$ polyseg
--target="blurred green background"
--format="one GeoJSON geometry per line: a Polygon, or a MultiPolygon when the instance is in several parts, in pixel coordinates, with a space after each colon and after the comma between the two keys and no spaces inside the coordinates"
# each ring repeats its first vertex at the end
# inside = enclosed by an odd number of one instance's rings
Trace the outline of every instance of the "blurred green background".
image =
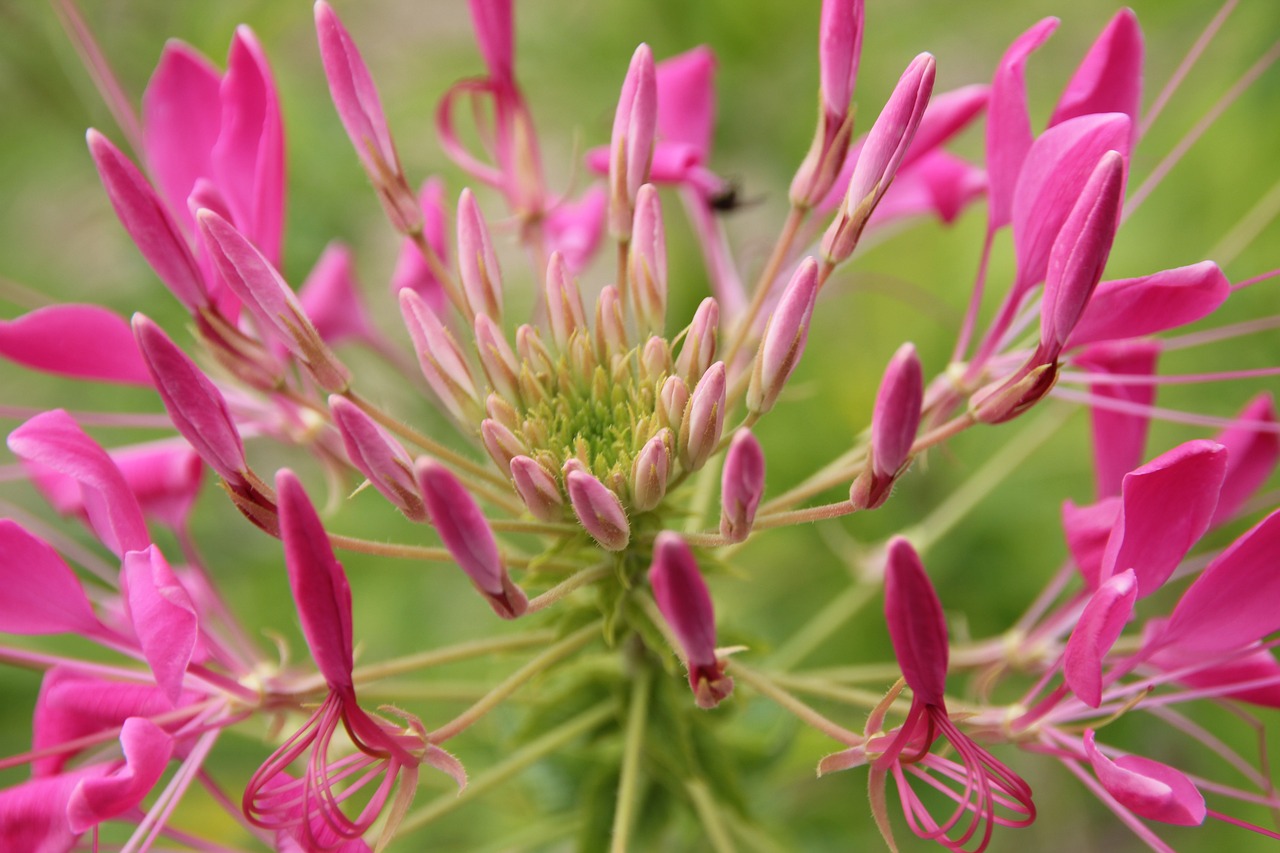
{"type": "MultiPolygon", "coordinates": [[[[818,3],[549,0],[517,4],[517,70],[540,132],[545,167],[553,189],[584,179],[573,158],[606,139],[620,82],[636,42],[649,41],[659,59],[705,42],[716,50],[718,114],[711,168],[739,180],[748,205],[729,219],[730,237],[747,278],[760,267],[785,213],[787,184],[811,137],[816,96],[818,3]]],[[[34,305],[24,288],[54,300],[94,301],[128,314],[143,309],[181,340],[185,317],[129,242],[105,199],[82,140],[88,125],[122,139],[46,3],[0,2],[0,274],[5,318],[34,305]]],[[[104,1],[85,4],[84,14],[128,93],[139,97],[166,38],[186,39],[220,64],[235,24],[251,25],[267,49],[281,92],[288,144],[289,196],[285,275],[297,283],[331,238],[352,244],[367,295],[388,335],[406,341],[386,288],[398,247],[332,109],[316,49],[309,3],[104,1]]],[[[834,278],[784,402],[757,430],[769,461],[769,490],[775,494],[844,449],[866,425],[882,367],[903,339],[915,341],[930,376],[945,368],[977,262],[985,213],[979,205],[948,230],[927,222],[880,239],[834,278]]],[[[849,554],[923,519],[1030,424],[967,433],[917,465],[882,511],[841,522],[763,534],[737,556],[738,573],[713,582],[724,642],[747,642],[757,659],[783,643],[850,582],[849,554]]],[[[1061,500],[1088,501],[1092,494],[1085,417],[1079,412],[926,555],[956,636],[990,637],[1010,625],[1066,555],[1057,522],[1061,500]]],[[[1063,17],[1061,29],[1028,63],[1033,123],[1039,129],[1079,58],[1116,7],[1100,0],[870,1],[857,95],[861,130],[867,127],[910,58],[925,49],[938,56],[938,91],[988,79],[1006,44],[1045,14],[1063,17]]],[[[1107,276],[1136,275],[1204,259],[1280,178],[1280,70],[1272,69],[1217,122],[1120,232],[1107,276]]],[[[434,139],[434,105],[453,80],[482,72],[464,2],[371,2],[336,5],[376,78],[410,181],[443,173],[451,198],[466,184],[434,139]]],[[[755,703],[731,712],[730,734],[777,761],[741,781],[752,817],[787,850],[879,849],[865,800],[865,770],[813,781],[815,761],[837,746],[755,703]]],[[[347,554],[362,660],[373,661],[502,629],[456,571],[347,554]]],[[[250,631],[280,631],[304,657],[276,543],[250,529],[211,486],[199,506],[196,537],[250,631]]],[[[1131,188],[1280,36],[1280,4],[1246,0],[1134,154],[1131,188]]],[[[393,850],[561,850],[519,837],[540,827],[539,814],[570,807],[560,765],[544,767],[392,846],[393,850]]],[[[1006,750],[998,753],[1034,785],[1043,816],[1031,829],[997,831],[991,850],[1139,849],[1140,843],[1052,760],[1006,750]]],[[[1134,5],[1148,40],[1144,104],[1149,104],[1217,9],[1199,0],[1148,0],[1134,5]]],[[[27,376],[4,366],[5,406],[158,411],[149,394],[27,376]]],[[[878,598],[804,663],[807,667],[881,661],[888,652],[878,598]]],[[[1173,354],[1162,366],[1170,373],[1280,364],[1280,345],[1272,335],[1173,354]]],[[[410,542],[424,538],[367,490],[333,514],[334,531],[410,542]]],[[[706,291],[705,275],[671,198],[672,318],[687,317],[706,291]]],[[[419,425],[450,433],[411,388],[378,378],[375,358],[350,351],[361,387],[419,425]]],[[[1228,781],[1231,771],[1169,729],[1141,732],[1147,717],[1126,726],[1149,755],[1228,781]]],[[[511,715],[498,715],[451,745],[474,775],[521,743],[511,715]]],[[[1257,388],[1252,383],[1162,389],[1160,405],[1230,417],[1257,388]]],[[[5,676],[0,714],[6,754],[24,748],[38,678],[18,672],[5,676]]],[[[1276,267],[1280,226],[1269,221],[1224,267],[1235,281],[1276,267]]],[[[212,772],[231,787],[267,755],[261,741],[232,734],[221,740],[212,772]]],[[[1161,831],[1180,849],[1250,849],[1264,841],[1218,824],[1201,831],[1161,831]]],[[[1277,313],[1273,284],[1240,293],[1211,325],[1277,313]]],[[[496,680],[514,664],[499,661],[441,672],[437,692],[496,680]]],[[[1157,422],[1148,456],[1206,431],[1157,422]]],[[[444,721],[463,705],[441,699],[405,703],[431,725],[444,721]]],[[[704,849],[695,825],[679,822],[657,849],[704,849]]],[[[507,240],[506,286],[526,289],[532,280],[507,240]]],[[[998,244],[990,282],[999,289],[1013,271],[1007,238],[998,244]]],[[[199,797],[187,826],[231,826],[199,797]]],[[[1247,751],[1255,735],[1224,715],[1221,737],[1247,751]]],[[[25,485],[9,483],[3,497],[50,518],[25,485]]],[[[255,445],[263,470],[306,460],[255,445]]],[[[854,731],[862,728],[862,711],[824,705],[823,710],[854,731]]],[[[425,775],[418,805],[447,792],[443,780],[425,775]]],[[[981,124],[955,146],[961,153],[981,153],[981,124]]],[[[588,290],[610,280],[607,262],[583,278],[588,290]]],[[[903,849],[929,848],[899,826],[903,849]]],[[[1219,799],[1224,811],[1267,819],[1219,799]]],[[[486,210],[499,210],[497,198],[481,195],[486,210]]]]}

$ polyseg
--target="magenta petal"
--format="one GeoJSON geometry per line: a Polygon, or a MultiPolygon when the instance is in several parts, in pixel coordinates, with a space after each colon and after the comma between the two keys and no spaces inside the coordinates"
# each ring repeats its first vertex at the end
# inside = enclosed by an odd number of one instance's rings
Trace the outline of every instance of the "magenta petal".
{"type": "Polygon", "coordinates": [[[713,607],[710,595],[691,551],[679,535],[669,531],[663,531],[655,539],[653,561],[648,573],[648,578],[659,610],[679,640],[690,667],[715,665],[716,634],[713,607]]]}
{"type": "Polygon", "coordinates": [[[1094,342],[1148,335],[1187,324],[1209,315],[1225,301],[1230,292],[1230,284],[1217,265],[1210,261],[1168,270],[1137,278],[1100,282],[1068,342],[1072,348],[1094,342]]]}
{"type": "Polygon", "coordinates": [[[1099,162],[1107,151],[1122,150],[1129,134],[1130,122],[1125,115],[1112,113],[1079,117],[1050,128],[1033,143],[1027,153],[1014,191],[1012,213],[1015,250],[1018,266],[1014,292],[1020,292],[1042,281],[1046,273],[1053,244],[1099,162]]]}
{"type": "Polygon", "coordinates": [[[469,0],[468,4],[479,48],[490,77],[496,84],[513,85],[514,42],[512,4],[511,0],[469,0]]]}
{"type": "MultiPolygon", "coordinates": [[[[390,283],[393,295],[406,288],[412,289],[437,313],[445,312],[447,300],[443,287],[428,264],[421,251],[413,239],[405,238],[401,245],[400,252],[390,283]]],[[[423,184],[419,192],[418,199],[423,214],[423,236],[439,260],[445,264],[449,258],[443,181],[438,177],[431,177],[423,184]]]]}
{"type": "Polygon", "coordinates": [[[1199,664],[1200,668],[1178,675],[1178,682],[1193,688],[1211,691],[1218,696],[1272,708],[1280,708],[1280,663],[1270,649],[1258,648],[1249,654],[1224,660],[1212,654],[1207,657],[1179,647],[1162,649],[1148,660],[1163,671],[1186,670],[1199,664]],[[1255,686],[1238,689],[1232,688],[1255,681],[1255,686]]]}
{"type": "Polygon", "coordinates": [[[8,444],[11,450],[24,461],[37,463],[72,478],[79,484],[86,513],[95,533],[103,543],[120,558],[127,552],[146,549],[151,541],[137,501],[119,470],[100,446],[81,430],[79,426],[65,411],[56,410],[35,416],[10,434],[8,444]]]}
{"type": "Polygon", "coordinates": [[[333,394],[329,401],[335,424],[341,434],[348,458],[376,489],[412,520],[421,521],[426,518],[421,497],[413,475],[413,463],[411,457],[391,434],[353,403],[342,397],[333,394]]]}
{"type": "Polygon", "coordinates": [[[742,428],[735,433],[725,457],[721,480],[721,496],[722,510],[720,524],[721,535],[730,542],[743,542],[750,533],[765,486],[765,458],[759,442],[748,429],[742,428]]]}
{"type": "Polygon", "coordinates": [[[923,394],[923,370],[912,343],[904,343],[895,353],[886,368],[874,405],[871,426],[871,459],[874,472],[879,477],[894,477],[907,460],[919,426],[923,394]]]}
{"type": "Polygon", "coordinates": [[[1190,548],[1207,529],[1216,506],[1227,463],[1227,452],[1221,445],[1205,440],[1195,440],[1180,445],[1125,476],[1122,485],[1121,511],[1108,542],[1102,565],[1102,580],[1131,568],[1137,576],[1140,598],[1149,595],[1165,582],[1190,548]]]}
{"type": "Polygon", "coordinates": [[[1132,570],[1127,570],[1110,578],[1097,589],[1085,607],[1066,646],[1063,665],[1064,679],[1074,694],[1090,707],[1097,708],[1101,702],[1103,660],[1122,632],[1132,613],[1137,596],[1136,576],[1132,570]]]}
{"type": "Polygon", "coordinates": [[[657,96],[657,132],[660,142],[687,144],[700,163],[705,161],[710,148],[714,124],[715,97],[714,92],[715,55],[709,47],[700,46],[657,63],[655,67],[655,76],[657,96]]]}
{"type": "Polygon", "coordinates": [[[1128,755],[1113,761],[1102,754],[1096,747],[1093,730],[1086,730],[1083,742],[1086,754],[1099,781],[1117,802],[1140,817],[1172,824],[1190,826],[1202,824],[1206,816],[1206,808],[1203,797],[1194,784],[1182,773],[1166,765],[1140,756],[1128,755]]]}
{"type": "Polygon", "coordinates": [[[5,591],[0,597],[0,632],[25,635],[64,633],[91,635],[101,627],[78,579],[53,548],[28,532],[11,519],[0,519],[0,585],[5,591]]]}
{"type": "Polygon", "coordinates": [[[221,75],[208,59],[193,48],[179,41],[171,40],[165,48],[142,97],[142,116],[146,162],[171,210],[176,212],[188,228],[194,227],[194,221],[187,207],[187,200],[199,178],[213,175],[211,153],[219,134],[222,108],[219,96],[221,75]]]}
{"type": "Polygon", "coordinates": [[[576,273],[586,268],[599,246],[604,230],[607,205],[607,194],[602,186],[597,184],[587,188],[577,200],[562,202],[549,211],[543,223],[544,235],[550,251],[560,253],[570,271],[576,273]]]}
{"type": "Polygon", "coordinates": [[[984,194],[987,186],[986,174],[983,170],[943,150],[936,150],[901,167],[894,180],[868,221],[868,228],[876,228],[902,218],[933,214],[945,223],[952,223],[966,207],[984,194]]]}
{"type": "Polygon", "coordinates": [[[915,550],[905,538],[895,537],[889,542],[884,580],[886,621],[892,644],[904,678],[918,701],[927,705],[940,706],[944,705],[945,681],[949,656],[947,628],[940,601],[915,550]]]}
{"type": "MultiPolygon", "coordinates": [[[[1142,34],[1134,12],[1126,8],[1116,13],[1087,53],[1065,89],[1049,121],[1050,126],[1087,114],[1115,112],[1128,115],[1132,128],[1136,128],[1142,88],[1143,45],[1142,34]]],[[[1122,150],[1128,156],[1132,142],[1122,150]]]]}
{"type": "Polygon", "coordinates": [[[1062,509],[1062,522],[1068,547],[1088,589],[1095,590],[1104,579],[1101,574],[1102,561],[1106,546],[1120,510],[1120,499],[1117,495],[1101,499],[1098,503],[1084,507],[1078,507],[1070,501],[1064,502],[1062,509]]]}
{"type": "Polygon", "coordinates": [[[140,251],[159,277],[187,308],[194,310],[206,305],[209,301],[201,272],[179,227],[160,198],[136,166],[100,133],[91,129],[87,135],[88,145],[101,179],[119,219],[140,251]]]}
{"type": "Polygon", "coordinates": [[[281,469],[276,475],[281,532],[290,584],[304,634],[313,657],[332,690],[353,690],[351,675],[353,666],[351,592],[344,570],[337,560],[329,543],[328,534],[296,476],[287,469],[281,469]]]}
{"type": "Polygon", "coordinates": [[[34,779],[0,792],[0,849],[36,853],[66,853],[75,846],[76,838],[68,823],[67,806],[73,792],[81,780],[100,775],[101,769],[98,765],[50,777],[34,779]]]}
{"type": "Polygon", "coordinates": [[[1244,534],[1214,560],[1190,586],[1174,609],[1162,638],[1164,644],[1204,653],[1223,652],[1239,649],[1280,628],[1280,608],[1275,607],[1280,598],[1280,572],[1276,572],[1277,556],[1280,551],[1280,511],[1276,511],[1244,534]]]}
{"type": "Polygon", "coordinates": [[[347,340],[378,341],[378,334],[369,316],[354,275],[350,250],[344,245],[335,242],[328,245],[309,273],[299,290],[298,298],[306,314],[323,340],[332,345],[347,340]]]}
{"type": "Polygon", "coordinates": [[[1262,393],[1254,398],[1240,413],[1231,427],[1219,434],[1215,439],[1228,450],[1228,465],[1211,526],[1216,526],[1230,520],[1254,492],[1267,480],[1280,458],[1280,437],[1275,433],[1276,418],[1273,400],[1269,393],[1262,393]]]}
{"type": "Polygon", "coordinates": [[[68,304],[47,306],[10,320],[0,321],[0,356],[37,370],[84,379],[150,386],[151,380],[133,342],[128,324],[115,313],[95,305],[68,304]]]}
{"type": "Polygon", "coordinates": [[[103,821],[126,813],[138,806],[144,797],[159,780],[173,752],[173,740],[163,729],[146,719],[135,717],[125,721],[119,738],[126,763],[114,772],[106,775],[82,780],[72,794],[67,810],[69,825],[73,832],[85,832],[103,821]]]}
{"type": "MultiPolygon", "coordinates": [[[[1090,408],[1094,465],[1098,498],[1119,495],[1123,476],[1140,465],[1143,459],[1150,420],[1148,415],[1110,410],[1102,404],[1090,408]]],[[[1090,384],[1090,392],[1096,397],[1149,407],[1155,400],[1156,384],[1113,384],[1105,381],[1106,375],[1153,376],[1160,351],[1160,344],[1153,340],[1137,339],[1094,344],[1072,357],[1071,361],[1074,366],[1100,376],[1101,381],[1090,384]]]]}
{"type": "Polygon", "coordinates": [[[321,55],[332,98],[342,123],[360,159],[371,174],[379,174],[386,169],[398,169],[398,160],[378,95],[369,71],[349,34],[330,6],[322,0],[315,4],[315,20],[321,55]]]}
{"type": "Polygon", "coordinates": [[[825,112],[836,119],[835,124],[839,124],[848,111],[856,80],[863,37],[865,13],[863,0],[824,0],[821,10],[819,36],[820,91],[825,112]]]}
{"type": "Polygon", "coordinates": [[[988,117],[986,136],[986,155],[990,184],[990,229],[995,230],[1011,220],[1014,191],[1025,159],[1033,141],[1028,112],[1025,82],[1025,66],[1027,59],[1055,30],[1060,21],[1053,17],[1043,19],[1021,35],[1010,45],[997,67],[989,94],[988,117]]]}
{"type": "Polygon", "coordinates": [[[218,140],[212,151],[212,173],[238,227],[272,263],[279,263],[284,199],[284,138],[277,92],[266,57],[252,32],[246,26],[239,26],[230,47],[227,72],[221,84],[221,126],[218,140]]]}
{"type": "Polygon", "coordinates": [[[157,548],[153,546],[141,551],[131,551],[125,555],[122,570],[122,584],[129,618],[157,682],[170,701],[176,704],[181,694],[183,677],[195,649],[199,631],[195,607],[189,595],[157,548]]]}

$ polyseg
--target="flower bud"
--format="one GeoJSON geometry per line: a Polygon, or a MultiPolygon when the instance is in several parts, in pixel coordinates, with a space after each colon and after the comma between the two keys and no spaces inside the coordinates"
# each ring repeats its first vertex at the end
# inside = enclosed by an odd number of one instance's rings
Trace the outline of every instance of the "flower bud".
{"type": "Polygon", "coordinates": [[[488,227],[470,189],[463,189],[459,199],[457,218],[458,268],[467,305],[472,314],[484,313],[500,321],[502,310],[502,280],[497,258],[492,245],[488,227]]]}
{"type": "Polygon", "coordinates": [[[597,301],[595,337],[597,353],[601,361],[606,365],[611,362],[611,356],[625,354],[629,348],[625,323],[622,301],[616,287],[611,285],[602,288],[597,301]]]}
{"type": "Polygon", "coordinates": [[[481,422],[480,430],[481,438],[486,450],[500,470],[507,471],[513,458],[528,452],[524,444],[512,431],[498,421],[488,418],[481,422]]]}
{"type": "Polygon", "coordinates": [[[675,364],[676,372],[689,383],[693,383],[706,372],[715,358],[719,320],[719,305],[713,297],[707,297],[700,304],[690,324],[675,364]]]}
{"type": "Polygon", "coordinates": [[[641,351],[640,356],[641,378],[648,382],[657,382],[660,378],[672,374],[673,364],[669,343],[666,339],[655,335],[648,339],[641,351]]]}
{"type": "Polygon", "coordinates": [[[689,679],[697,704],[703,708],[713,708],[732,692],[733,680],[724,674],[725,665],[715,654],[716,637],[713,605],[707,588],[691,551],[678,534],[664,530],[655,538],[653,559],[648,577],[658,609],[681,645],[689,673],[689,679]]]}
{"type": "Polygon", "coordinates": [[[557,347],[563,351],[567,348],[570,337],[575,331],[586,331],[587,325],[584,307],[579,289],[561,253],[557,251],[552,253],[547,268],[544,293],[550,330],[557,347]]]}
{"type": "Polygon", "coordinates": [[[623,86],[612,129],[609,170],[609,228],[616,240],[625,241],[630,237],[635,199],[640,188],[647,178],[653,153],[657,114],[657,99],[655,69],[651,50],[647,44],[640,44],[634,53],[623,86]]]}
{"type": "Polygon", "coordinates": [[[555,478],[540,464],[528,456],[517,455],[510,460],[509,468],[516,491],[535,518],[544,521],[553,522],[562,520],[564,502],[555,478]]]}
{"type": "Polygon", "coordinates": [[[720,525],[721,535],[730,542],[741,542],[746,539],[753,525],[755,514],[763,494],[765,482],[765,459],[759,443],[748,429],[741,429],[735,434],[727,452],[721,480],[721,492],[722,510],[720,525]]]}
{"type": "Polygon", "coordinates": [[[894,481],[909,458],[919,425],[923,398],[923,372],[912,343],[905,343],[898,350],[888,364],[879,389],[872,415],[869,463],[852,487],[850,499],[857,508],[864,509],[879,507],[887,498],[894,481]]]}
{"type": "Polygon", "coordinates": [[[820,16],[819,45],[820,92],[825,112],[841,121],[848,111],[856,81],[863,33],[864,17],[864,0],[824,0],[820,16]]]}
{"type": "Polygon", "coordinates": [[[510,400],[519,400],[519,386],[518,380],[520,364],[497,323],[487,314],[481,312],[475,314],[474,325],[475,342],[482,368],[492,387],[497,393],[510,400]]]}
{"type": "Polygon", "coordinates": [[[418,480],[430,520],[447,549],[499,616],[510,619],[521,615],[527,607],[527,599],[522,590],[511,582],[503,565],[494,535],[477,504],[458,479],[442,465],[428,458],[418,459],[416,468],[418,480]]]}
{"type": "Polygon", "coordinates": [[[758,349],[746,397],[747,409],[757,414],[766,413],[773,407],[783,387],[798,363],[805,346],[818,290],[818,265],[812,258],[806,258],[794,274],[769,318],[758,349]]]}
{"type": "Polygon", "coordinates": [[[641,332],[661,332],[665,324],[667,293],[667,264],[665,235],[658,193],[653,184],[645,184],[639,189],[631,235],[628,274],[630,279],[632,303],[641,332]]]}
{"type": "Polygon", "coordinates": [[[690,397],[681,425],[679,434],[680,461],[686,471],[695,471],[701,468],[715,451],[722,433],[726,402],[726,372],[723,362],[715,362],[702,377],[690,397]]]}
{"type": "Polygon", "coordinates": [[[674,430],[679,430],[690,396],[686,383],[679,376],[670,376],[665,381],[659,393],[659,402],[658,413],[661,421],[674,430]]]}
{"type": "Polygon", "coordinates": [[[630,538],[630,527],[625,510],[616,494],[595,477],[588,473],[583,465],[575,459],[570,459],[564,466],[564,479],[570,502],[575,513],[583,527],[600,546],[610,551],[620,551],[626,547],[630,538]]]}
{"type": "Polygon", "coordinates": [[[463,354],[446,327],[415,291],[406,289],[399,292],[401,312],[415,348],[420,367],[428,383],[446,408],[462,423],[472,423],[479,418],[479,397],[463,354]]]}
{"type": "Polygon", "coordinates": [[[646,512],[656,507],[662,500],[666,493],[671,456],[675,438],[670,429],[663,428],[647,441],[634,461],[632,475],[632,508],[638,512],[646,512]]]}
{"type": "Polygon", "coordinates": [[[417,522],[427,521],[426,511],[413,474],[413,461],[396,439],[356,405],[343,397],[333,395],[328,400],[349,460],[369,481],[371,485],[408,518],[417,522]]]}

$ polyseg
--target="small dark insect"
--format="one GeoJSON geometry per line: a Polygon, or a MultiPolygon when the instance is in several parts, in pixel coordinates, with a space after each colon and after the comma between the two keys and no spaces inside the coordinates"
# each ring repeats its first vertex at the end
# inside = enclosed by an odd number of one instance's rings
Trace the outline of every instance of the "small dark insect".
{"type": "Polygon", "coordinates": [[[730,213],[743,207],[759,204],[763,199],[757,198],[746,200],[741,197],[741,185],[739,179],[731,178],[725,181],[721,188],[709,196],[708,202],[713,211],[720,213],[730,213]]]}

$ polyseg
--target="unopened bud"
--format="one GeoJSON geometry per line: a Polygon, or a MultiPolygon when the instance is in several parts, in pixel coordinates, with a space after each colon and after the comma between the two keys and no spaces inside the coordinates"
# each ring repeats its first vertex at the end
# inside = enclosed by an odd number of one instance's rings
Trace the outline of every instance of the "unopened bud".
{"type": "Polygon", "coordinates": [[[667,264],[665,235],[658,193],[653,184],[644,184],[639,190],[631,236],[628,270],[635,313],[641,332],[659,333],[664,329],[667,297],[667,264]]]}
{"type": "Polygon", "coordinates": [[[465,188],[460,195],[457,215],[458,269],[467,305],[472,313],[486,313],[497,320],[501,320],[502,304],[502,283],[497,258],[493,248],[487,224],[470,190],[465,188]]]}
{"type": "Polygon", "coordinates": [[[757,509],[763,494],[765,482],[765,459],[759,443],[748,429],[740,429],[735,435],[727,451],[721,481],[722,513],[720,523],[720,534],[730,542],[743,542],[751,531],[757,509]]]}
{"type": "Polygon", "coordinates": [[[535,518],[549,522],[560,521],[563,517],[563,499],[555,477],[542,465],[528,456],[514,456],[511,461],[509,468],[516,491],[535,518]]]}
{"type": "Polygon", "coordinates": [[[491,385],[496,392],[510,400],[518,400],[520,363],[496,322],[485,313],[476,313],[474,321],[474,330],[476,346],[482,368],[491,385]]]}
{"type": "Polygon", "coordinates": [[[647,441],[637,456],[633,465],[632,480],[632,506],[636,512],[646,512],[657,506],[662,500],[666,493],[671,456],[675,441],[672,431],[664,428],[647,441]]]}
{"type": "Polygon", "coordinates": [[[762,414],[771,409],[799,361],[804,349],[818,291],[818,265],[812,258],[806,258],[792,277],[769,319],[757,352],[746,397],[747,406],[753,413],[762,414]]]}
{"type": "Polygon", "coordinates": [[[398,293],[402,315],[413,342],[421,370],[435,393],[448,410],[462,423],[473,423],[479,419],[479,397],[463,354],[447,328],[416,292],[406,289],[398,293]]]}
{"type": "Polygon", "coordinates": [[[648,577],[659,612],[675,634],[681,646],[689,672],[689,680],[698,705],[704,708],[714,707],[731,693],[734,681],[724,674],[724,664],[715,655],[716,639],[714,611],[710,595],[691,551],[679,535],[665,530],[655,538],[653,558],[648,577]]]}
{"type": "Polygon", "coordinates": [[[635,199],[640,188],[647,178],[653,153],[657,116],[656,78],[652,53],[648,45],[641,43],[634,53],[622,89],[612,128],[609,170],[609,226],[611,234],[621,242],[630,238],[635,199]]]}
{"type": "Polygon", "coordinates": [[[665,381],[659,393],[659,404],[658,413],[662,421],[673,430],[679,430],[684,417],[684,413],[690,397],[686,383],[679,376],[670,376],[665,381]]]}
{"type": "Polygon", "coordinates": [[[580,464],[574,466],[572,458],[565,466],[565,486],[573,509],[584,529],[602,547],[610,551],[622,551],[630,541],[630,527],[625,510],[616,494],[590,473],[580,464]]]}
{"type": "Polygon", "coordinates": [[[672,373],[673,365],[669,343],[666,339],[655,335],[648,339],[641,351],[640,356],[641,375],[645,381],[654,382],[672,373]]]}
{"type": "Polygon", "coordinates": [[[704,374],[715,359],[719,318],[719,305],[713,297],[707,297],[700,304],[691,322],[683,342],[675,367],[678,374],[691,384],[704,374]]]}
{"type": "Polygon", "coordinates": [[[498,421],[488,418],[481,422],[481,438],[486,450],[500,470],[507,471],[513,458],[527,453],[527,448],[513,432],[498,421]]]}
{"type": "Polygon", "coordinates": [[[349,460],[368,480],[370,484],[408,518],[413,521],[422,522],[428,517],[414,477],[412,459],[395,438],[355,404],[343,397],[334,395],[329,398],[330,408],[349,460]]]}
{"type": "Polygon", "coordinates": [[[680,461],[685,471],[696,471],[705,464],[717,447],[722,433],[726,402],[726,372],[723,362],[716,362],[704,374],[693,391],[681,423],[679,438],[680,461]]]}
{"type": "Polygon", "coordinates": [[[595,336],[597,353],[602,363],[609,364],[612,356],[625,354],[629,350],[622,302],[617,288],[611,285],[602,288],[597,301],[595,336]]]}
{"type": "Polygon", "coordinates": [[[851,500],[858,509],[868,509],[880,506],[888,496],[894,481],[909,458],[920,422],[923,396],[923,373],[919,359],[912,344],[904,343],[890,360],[880,385],[872,415],[869,463],[855,482],[851,492],[851,500]]]}
{"type": "Polygon", "coordinates": [[[586,331],[587,325],[585,312],[580,291],[561,253],[557,251],[552,253],[547,266],[544,293],[549,324],[553,340],[561,351],[566,350],[571,335],[576,331],[586,331]]]}

